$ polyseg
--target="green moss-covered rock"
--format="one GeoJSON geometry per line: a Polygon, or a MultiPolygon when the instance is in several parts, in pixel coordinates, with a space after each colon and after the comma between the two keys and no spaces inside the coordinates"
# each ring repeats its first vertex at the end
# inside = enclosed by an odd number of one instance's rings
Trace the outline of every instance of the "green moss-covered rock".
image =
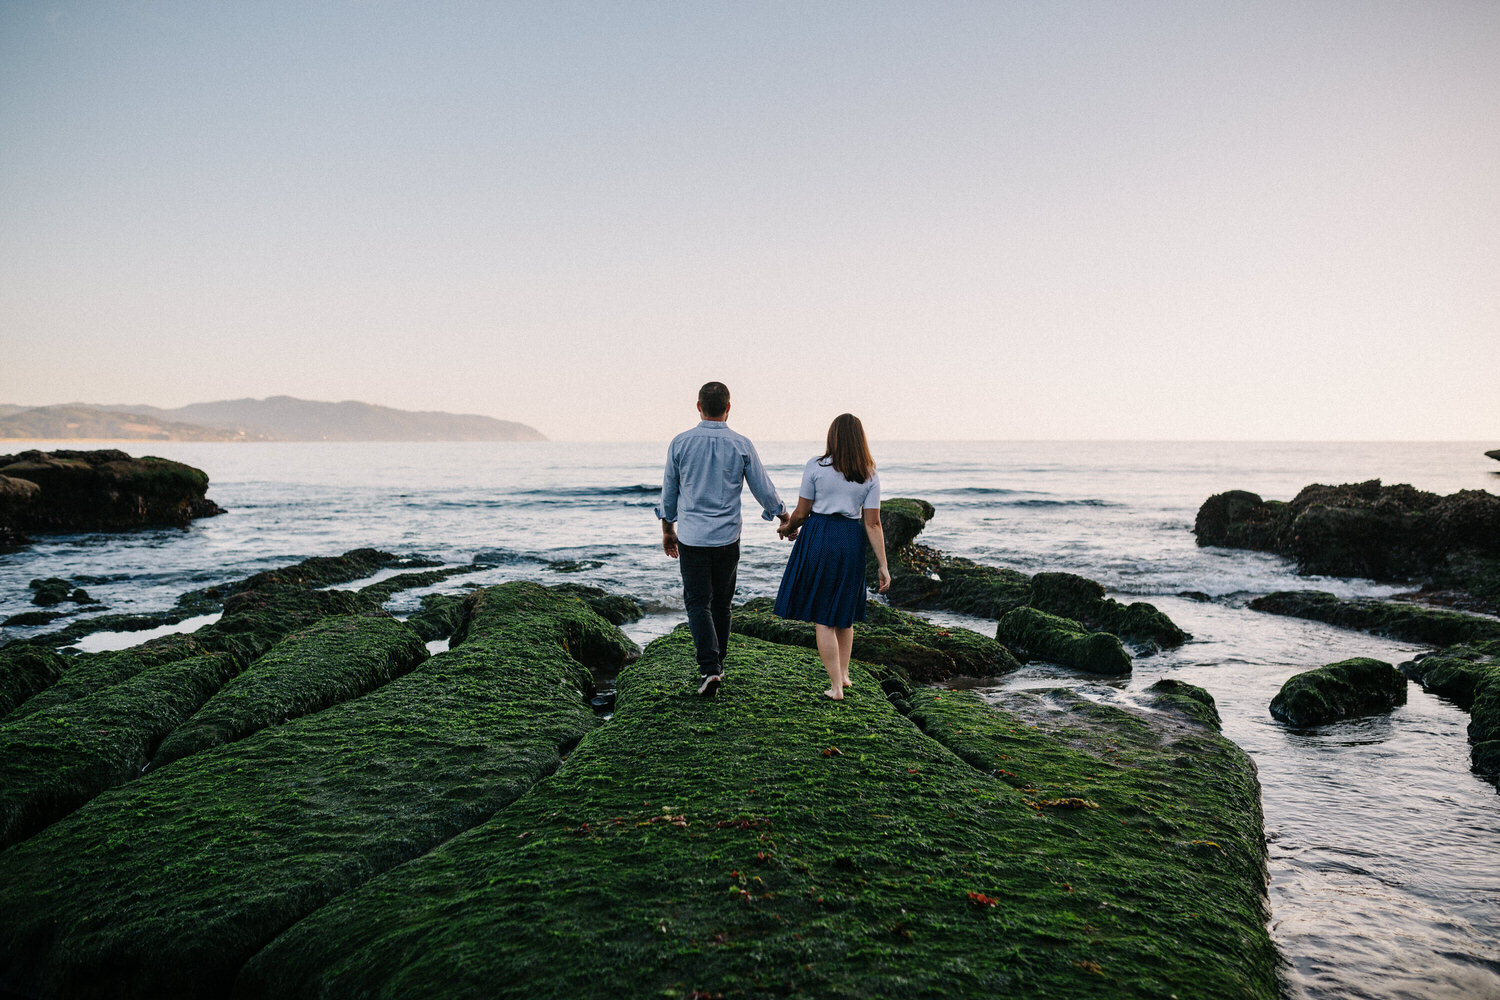
{"type": "Polygon", "coordinates": [[[1149,703],[1152,707],[1177,712],[1216,732],[1221,731],[1221,720],[1212,695],[1203,688],[1170,678],[1162,678],[1145,690],[1152,696],[1149,703]]]}
{"type": "Polygon", "coordinates": [[[1405,676],[1391,664],[1359,656],[1295,675],[1287,680],[1270,704],[1270,712],[1277,719],[1290,725],[1301,727],[1316,725],[1349,717],[1387,711],[1407,702],[1407,681],[1405,676]]]}
{"type": "Polygon", "coordinates": [[[377,875],[423,854],[490,816],[550,772],[597,720],[583,699],[589,672],[563,650],[589,610],[533,584],[510,584],[473,595],[465,641],[372,693],[189,757],[107,794],[3,855],[6,877],[0,880],[0,990],[25,995],[85,997],[226,996],[242,963],[302,917],[377,875]]]}
{"type": "Polygon", "coordinates": [[[880,509],[883,533],[886,546],[889,552],[898,551],[912,543],[936,512],[932,504],[924,500],[909,498],[890,498],[882,501],[880,509]]]}
{"type": "MultiPolygon", "coordinates": [[[[853,656],[863,662],[883,664],[896,669],[904,679],[921,683],[947,679],[957,675],[992,676],[1018,669],[1020,664],[1010,652],[997,641],[967,629],[939,627],[908,613],[871,601],[866,608],[866,621],[854,624],[853,656]]],[[[779,643],[816,649],[815,627],[812,623],[787,620],[774,615],[771,598],[756,598],[735,609],[731,622],[733,632],[779,643]]]]}
{"type": "Polygon", "coordinates": [[[548,616],[549,626],[561,647],[577,661],[591,668],[612,672],[639,655],[640,649],[616,627],[603,619],[582,601],[570,595],[555,592],[538,584],[526,583],[476,590],[465,598],[465,612],[451,639],[453,646],[507,632],[511,628],[510,619],[536,613],[536,609],[543,609],[548,616]]]}
{"type": "Polygon", "coordinates": [[[67,704],[0,726],[0,848],[11,846],[71,812],[101,792],[136,778],[160,740],[194,713],[240,666],[223,653],[166,662],[147,668],[123,682],[67,704]]]}
{"type": "MultiPolygon", "coordinates": [[[[177,634],[160,637],[128,649],[75,656],[66,659],[67,668],[55,681],[20,704],[3,720],[9,723],[39,712],[51,711],[129,679],[146,669],[163,664],[209,654],[218,651],[193,636],[177,634]]],[[[28,648],[41,648],[18,645],[5,647],[6,654],[28,648]]]]}
{"type": "MultiPolygon", "coordinates": [[[[1143,974],[1126,988],[1117,979],[1097,983],[1095,996],[1151,995],[1187,997],[1275,996],[1276,953],[1264,928],[1268,910],[1264,894],[1266,856],[1256,767],[1247,755],[1190,711],[1180,722],[1168,716],[1148,716],[1093,702],[1065,689],[1042,692],[1006,692],[993,710],[970,692],[919,691],[913,694],[911,718],[928,734],[966,761],[1017,789],[1040,816],[1070,823],[1071,846],[1057,854],[1023,835],[1015,846],[1016,855],[1039,854],[1065,894],[1096,894],[1109,885],[1098,914],[1107,924],[1141,922],[1140,944],[1162,963],[1154,988],[1143,974]]],[[[1117,977],[1109,961],[1096,959],[1103,973],[1117,977]]]]}
{"type": "Polygon", "coordinates": [[[479,569],[472,565],[462,565],[437,568],[398,574],[387,579],[361,588],[357,591],[359,595],[375,604],[384,604],[397,593],[407,590],[434,585],[457,575],[472,574],[479,569]]]}
{"type": "Polygon", "coordinates": [[[420,598],[420,609],[406,618],[406,624],[426,642],[447,638],[455,631],[461,618],[464,595],[430,594],[420,598]]]}
{"type": "Polygon", "coordinates": [[[918,691],[928,732],[954,732],[989,759],[979,771],[898,715],[858,664],[850,697],[837,706],[820,698],[827,679],[814,652],[745,638],[735,669],[715,700],[696,698],[691,637],[678,629],[621,674],[615,719],[582,742],[561,770],[483,825],[332,903],[290,929],[251,961],[235,986],[240,997],[453,995],[615,997],[624,983],[639,996],[960,997],[981,996],[1274,998],[1275,956],[1264,928],[1262,842],[1253,766],[1231,744],[1184,724],[1169,747],[1114,754],[1137,744],[1100,738],[1085,750],[967,695],[918,691]],[[1034,765],[1037,789],[999,773],[1019,757],[1034,765]],[[1091,801],[1063,799],[1086,789],[1091,801]]]}
{"type": "Polygon", "coordinates": [[[1025,659],[1042,659],[1098,674],[1111,675],[1128,674],[1132,668],[1131,659],[1116,636],[1103,632],[1092,632],[1080,623],[1041,611],[1032,607],[1020,607],[1006,614],[998,623],[996,638],[1025,659]]]}
{"type": "Polygon", "coordinates": [[[161,766],[222,743],[233,742],[269,726],[278,725],[368,692],[407,672],[428,657],[423,641],[402,623],[390,618],[347,616],[326,619],[284,639],[215,694],[197,713],[168,737],[154,755],[153,766],[161,766]]]}
{"type": "Polygon", "coordinates": [[[1092,580],[1070,573],[1048,572],[1031,576],[1029,604],[1046,612],[1080,622],[1095,630],[1109,632],[1127,641],[1154,644],[1161,647],[1176,647],[1192,637],[1151,604],[1138,602],[1127,605],[1105,597],[1104,587],[1092,580]]]}
{"type": "Polygon", "coordinates": [[[557,592],[577,597],[587,604],[601,617],[617,626],[636,621],[644,616],[645,608],[642,602],[634,597],[611,594],[600,588],[584,585],[567,583],[553,585],[549,588],[557,592]]]}
{"type": "Polygon", "coordinates": [[[1316,620],[1341,627],[1366,631],[1404,641],[1444,646],[1481,639],[1500,638],[1500,622],[1482,617],[1401,602],[1370,599],[1343,599],[1322,591],[1282,591],[1256,598],[1248,604],[1251,609],[1268,613],[1316,620]]]}
{"type": "Polygon", "coordinates": [[[27,700],[55,682],[67,669],[67,661],[53,651],[39,647],[18,646],[0,650],[0,719],[6,718],[27,700]]]}
{"type": "Polygon", "coordinates": [[[1500,775],[1500,709],[1500,639],[1462,644],[1402,665],[1402,671],[1430,692],[1451,699],[1470,712],[1471,720],[1468,733],[1475,770],[1492,778],[1500,775]]]}

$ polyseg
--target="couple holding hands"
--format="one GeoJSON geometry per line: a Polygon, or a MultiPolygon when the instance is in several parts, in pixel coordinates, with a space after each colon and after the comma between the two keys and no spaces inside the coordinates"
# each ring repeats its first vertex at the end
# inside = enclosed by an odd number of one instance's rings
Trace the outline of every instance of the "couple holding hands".
{"type": "Polygon", "coordinates": [[[664,553],[679,560],[688,620],[700,673],[699,694],[712,697],[722,684],[739,555],[741,487],[747,483],[766,520],[779,519],[778,535],[795,542],[775,600],[775,613],[784,618],[815,623],[817,648],[831,683],[824,696],[842,701],[849,677],[854,622],[865,619],[865,544],[867,539],[877,559],[881,593],[891,585],[881,523],[878,475],[859,418],[847,413],[836,417],[828,431],[825,453],[806,462],[795,508],[789,515],[750,440],[728,428],[729,390],[722,382],[709,382],[699,390],[697,406],[701,422],[674,438],[668,449],[661,503],[654,511],[662,523],[664,553]]]}

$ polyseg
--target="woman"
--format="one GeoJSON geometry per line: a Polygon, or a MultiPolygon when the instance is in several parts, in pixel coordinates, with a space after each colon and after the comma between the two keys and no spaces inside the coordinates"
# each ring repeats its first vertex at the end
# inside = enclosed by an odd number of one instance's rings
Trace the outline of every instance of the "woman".
{"type": "Polygon", "coordinates": [[[860,420],[847,412],[835,418],[828,431],[825,453],[806,462],[797,505],[788,522],[777,530],[782,537],[796,540],[774,606],[777,616],[816,623],[817,648],[831,681],[824,696],[843,701],[845,688],[852,686],[849,677],[854,621],[864,621],[866,597],[864,545],[867,538],[877,558],[880,593],[889,589],[890,579],[880,517],[879,480],[860,420]]]}

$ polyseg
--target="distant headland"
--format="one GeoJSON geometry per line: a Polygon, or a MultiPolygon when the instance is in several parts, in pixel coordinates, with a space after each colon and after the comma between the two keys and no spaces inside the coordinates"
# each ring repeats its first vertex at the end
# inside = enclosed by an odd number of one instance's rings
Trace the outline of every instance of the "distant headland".
{"type": "Polygon", "coordinates": [[[357,401],[321,402],[281,395],[258,400],[249,398],[192,404],[171,410],[142,405],[110,405],[75,403],[37,407],[0,404],[0,439],[71,440],[240,441],[546,441],[544,434],[525,424],[478,415],[427,411],[406,411],[357,401]]]}

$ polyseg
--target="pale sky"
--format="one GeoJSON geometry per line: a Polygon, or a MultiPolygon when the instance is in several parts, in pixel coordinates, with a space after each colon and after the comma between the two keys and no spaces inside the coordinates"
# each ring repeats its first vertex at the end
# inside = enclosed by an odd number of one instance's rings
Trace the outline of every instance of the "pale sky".
{"type": "Polygon", "coordinates": [[[873,438],[1500,439],[1500,3],[1489,0],[1218,2],[556,2],[0,2],[0,403],[183,403],[277,394],[519,419],[560,440],[664,440],[691,423],[697,385],[712,378],[731,385],[734,427],[767,440],[819,439],[837,412],[859,413],[873,438]]]}

